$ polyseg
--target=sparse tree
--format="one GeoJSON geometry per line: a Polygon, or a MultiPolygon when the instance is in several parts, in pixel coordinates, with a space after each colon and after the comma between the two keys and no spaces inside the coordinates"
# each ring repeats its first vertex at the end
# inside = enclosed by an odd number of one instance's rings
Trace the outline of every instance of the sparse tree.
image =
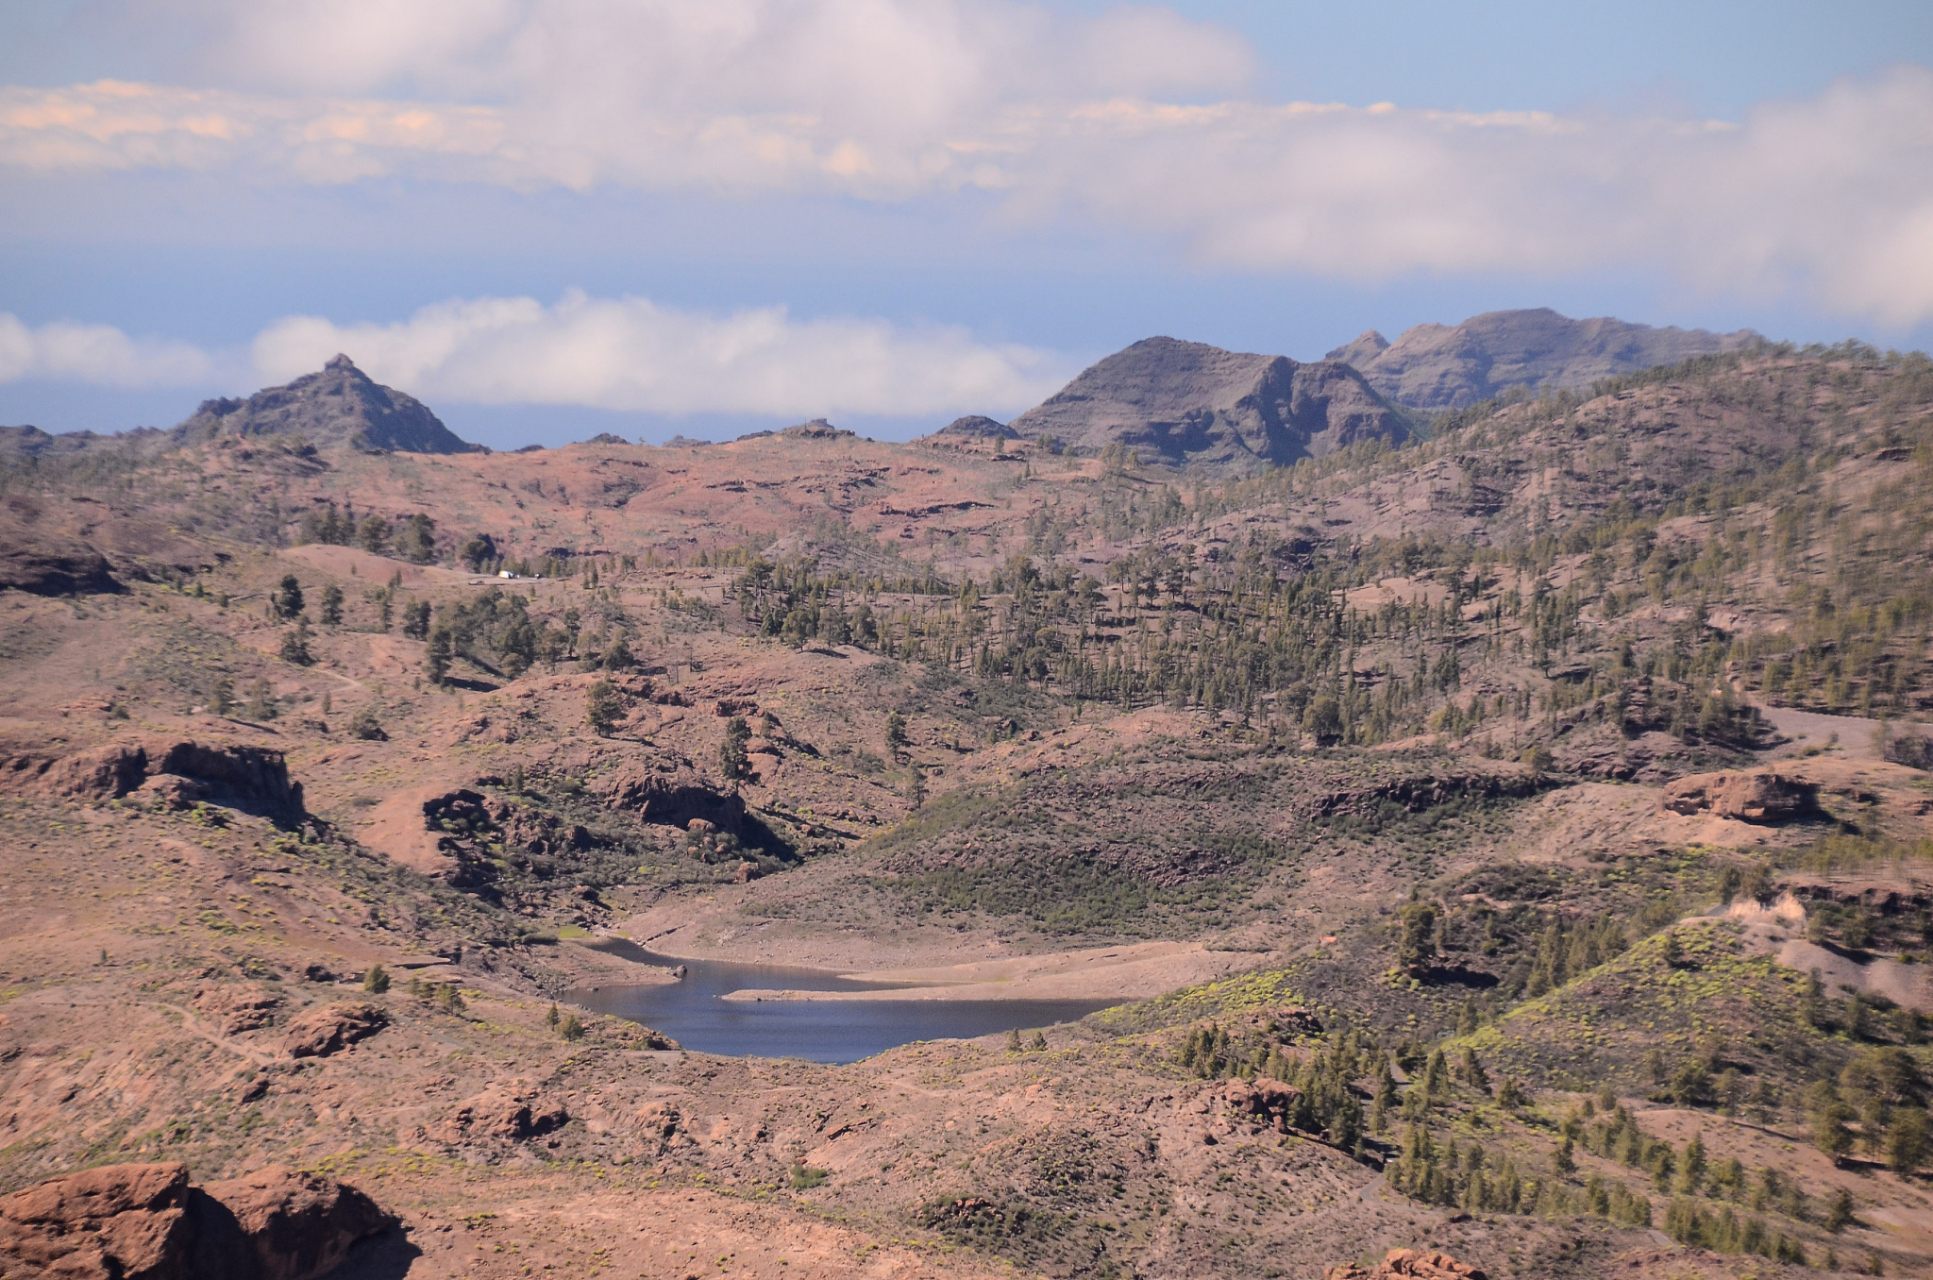
{"type": "Polygon", "coordinates": [[[434,521],[424,513],[418,513],[411,516],[399,529],[395,536],[396,550],[405,558],[419,564],[429,562],[436,557],[434,521]]]}
{"type": "Polygon", "coordinates": [[[423,640],[428,638],[431,624],[431,605],[426,601],[414,601],[404,606],[403,634],[407,639],[423,640]]]}
{"type": "Polygon", "coordinates": [[[1895,1112],[1886,1138],[1886,1158],[1889,1168],[1905,1177],[1916,1173],[1925,1161],[1929,1140],[1927,1113],[1918,1107],[1906,1107],[1895,1112]]]}
{"type": "Polygon", "coordinates": [[[312,665],[315,660],[309,648],[310,628],[306,617],[297,617],[296,626],[284,635],[279,653],[283,660],[295,665],[305,666],[312,665]]]}
{"type": "Polygon", "coordinates": [[[898,709],[888,711],[885,728],[885,744],[890,754],[897,756],[905,750],[908,745],[907,724],[905,717],[898,709]]]}
{"type": "Polygon", "coordinates": [[[463,544],[458,553],[459,559],[474,572],[479,572],[498,559],[498,550],[491,536],[485,533],[478,533],[473,535],[463,544]]]}
{"type": "Polygon", "coordinates": [[[1332,746],[1340,742],[1344,735],[1344,725],[1340,703],[1333,697],[1325,694],[1313,699],[1304,715],[1304,728],[1316,741],[1319,746],[1332,746]]]}
{"type": "Polygon", "coordinates": [[[340,626],[343,620],[344,594],[339,586],[332,583],[325,586],[321,596],[319,608],[319,619],[324,626],[340,626]]]}
{"type": "Polygon", "coordinates": [[[391,979],[384,967],[378,963],[371,966],[364,976],[363,985],[364,990],[377,994],[385,993],[390,989],[391,979]]]}
{"type": "Polygon", "coordinates": [[[736,781],[749,775],[749,757],[746,749],[751,736],[748,723],[741,715],[729,718],[720,748],[721,769],[727,781],[736,781]]]}
{"type": "Polygon", "coordinates": [[[425,660],[425,669],[433,685],[440,686],[445,683],[454,655],[453,639],[449,628],[439,627],[430,634],[425,660]]]}
{"type": "Polygon", "coordinates": [[[354,738],[365,741],[385,741],[388,737],[380,721],[377,706],[369,705],[360,710],[350,722],[349,733],[354,738]]]}
{"type": "Polygon", "coordinates": [[[638,664],[623,635],[618,635],[605,650],[600,660],[600,664],[606,671],[624,672],[632,669],[638,664]]]}
{"type": "Polygon", "coordinates": [[[258,679],[251,687],[249,699],[241,708],[244,718],[259,722],[275,719],[278,713],[272,688],[266,677],[258,679]]]}
{"type": "Polygon", "coordinates": [[[586,700],[587,723],[600,736],[610,736],[624,713],[623,701],[615,685],[609,680],[600,679],[592,684],[587,691],[586,700]]]}
{"type": "Polygon", "coordinates": [[[1400,913],[1400,935],[1397,958],[1398,966],[1413,977],[1424,977],[1437,956],[1436,926],[1437,914],[1434,906],[1426,902],[1414,902],[1405,906],[1400,913]]]}
{"type": "Polygon", "coordinates": [[[303,612],[305,602],[303,590],[297,577],[291,573],[283,577],[272,600],[273,611],[278,618],[284,620],[293,619],[303,612]]]}
{"type": "Polygon", "coordinates": [[[382,554],[390,540],[390,529],[388,523],[382,517],[373,514],[364,518],[357,527],[356,538],[362,549],[373,554],[382,554]]]}

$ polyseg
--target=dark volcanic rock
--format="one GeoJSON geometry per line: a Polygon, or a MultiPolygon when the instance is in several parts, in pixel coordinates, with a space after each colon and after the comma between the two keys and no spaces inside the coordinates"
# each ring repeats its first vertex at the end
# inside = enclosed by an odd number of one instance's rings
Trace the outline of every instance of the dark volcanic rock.
{"type": "Polygon", "coordinates": [[[1737,350],[1763,341],[1752,329],[1727,334],[1628,323],[1612,318],[1572,320],[1546,308],[1484,313],[1455,326],[1428,324],[1407,329],[1393,345],[1373,330],[1328,353],[1327,359],[1344,361],[1359,369],[1376,390],[1401,405],[1431,411],[1461,408],[1499,395],[1510,387],[1580,389],[1602,379],[1707,354],[1737,350]]]}
{"type": "Polygon", "coordinates": [[[482,446],[466,443],[449,430],[426,405],[404,393],[379,385],[362,373],[346,355],[337,355],[320,372],[303,376],[284,386],[265,389],[246,399],[207,400],[176,431],[186,440],[200,440],[226,434],[253,435],[282,434],[300,436],[315,446],[444,454],[485,451],[482,446]]]}
{"type": "Polygon", "coordinates": [[[1087,369],[1046,402],[1012,421],[1015,433],[1030,438],[1055,437],[1068,446],[1095,449],[1118,443],[1177,465],[1194,463],[1237,468],[1291,464],[1304,457],[1321,456],[1373,436],[1397,443],[1410,432],[1405,416],[1369,387],[1355,369],[1336,360],[1304,365],[1284,357],[1229,352],[1208,345],[1160,337],[1143,340],[1087,369]]]}

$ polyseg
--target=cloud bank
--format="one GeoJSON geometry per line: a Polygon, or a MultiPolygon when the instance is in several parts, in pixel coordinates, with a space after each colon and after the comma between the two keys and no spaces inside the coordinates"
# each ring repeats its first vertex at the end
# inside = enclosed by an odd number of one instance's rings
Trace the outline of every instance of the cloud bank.
{"type": "Polygon", "coordinates": [[[779,415],[833,413],[920,415],[982,406],[991,411],[1019,410],[1036,403],[1063,383],[1071,370],[1056,356],[1030,348],[983,345],[960,327],[906,329],[878,320],[841,318],[798,320],[780,306],[713,315],[666,308],[643,298],[597,299],[573,291],[552,307],[530,298],[492,298],[449,302],[423,308],[401,324],[344,326],[308,316],[285,319],[260,334],[253,345],[254,366],[265,381],[280,382],[319,366],[336,351],[348,352],[369,375],[426,398],[486,404],[549,404],[664,413],[733,412],[779,415]]]}
{"type": "Polygon", "coordinates": [[[347,352],[371,377],[434,403],[567,406],[673,414],[716,412],[777,415],[850,414],[900,416],[1025,409],[1057,389],[1074,370],[1064,358],[1034,348],[980,343],[962,328],[909,328],[870,318],[795,319],[781,306],[717,315],[669,308],[641,298],[597,299],[575,290],[549,307],[533,298],[462,299],[425,307],[401,323],[340,325],[319,317],[287,317],[258,334],[245,359],[236,353],[209,353],[185,344],[131,339],[113,327],[55,324],[34,328],[0,313],[0,383],[32,378],[123,386],[205,385],[250,364],[259,383],[278,384],[319,368],[337,352],[347,352]]]}
{"type": "Polygon", "coordinates": [[[31,379],[76,382],[125,388],[205,385],[216,373],[217,363],[212,357],[190,344],[150,338],[132,338],[115,327],[57,322],[35,327],[26,325],[12,314],[0,313],[0,383],[31,379]]]}
{"type": "Polygon", "coordinates": [[[1233,36],[1153,7],[1074,17],[1000,0],[210,0],[166,0],[128,9],[130,40],[163,23],[193,32],[170,72],[176,82],[0,89],[0,173],[32,175],[167,169],[231,173],[244,180],[335,184],[383,178],[593,191],[610,186],[752,198],[779,191],[891,202],[990,192],[1010,218],[1158,235],[1198,262],[1370,282],[1406,273],[1662,271],[1697,289],[1755,298],[1795,291],[1839,312],[1910,326],[1933,316],[1933,71],[1907,66],[1799,101],[1764,103],[1736,123],[1624,115],[1466,114],[1366,105],[1259,102],[1244,96],[1251,59],[1233,36]]]}

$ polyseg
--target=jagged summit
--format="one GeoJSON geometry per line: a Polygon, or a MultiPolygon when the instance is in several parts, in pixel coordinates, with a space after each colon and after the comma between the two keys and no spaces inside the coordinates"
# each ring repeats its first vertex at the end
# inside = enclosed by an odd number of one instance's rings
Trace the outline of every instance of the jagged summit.
{"type": "Polygon", "coordinates": [[[1177,465],[1202,464],[1219,467],[1290,464],[1306,456],[1320,456],[1372,435],[1400,441],[1410,430],[1402,413],[1371,388],[1356,369],[1337,360],[1304,364],[1279,356],[1231,352],[1201,343],[1158,337],[1142,340],[1090,367],[1041,405],[1013,420],[1012,430],[1029,438],[1052,436],[1071,446],[1097,448],[1117,443],[1152,452],[1177,465]]]}
{"type": "Polygon", "coordinates": [[[1602,379],[1696,356],[1740,349],[1764,340],[1749,328],[1728,334],[1635,324],[1608,317],[1574,320],[1547,308],[1486,312],[1456,325],[1426,324],[1410,327],[1392,344],[1372,329],[1325,357],[1350,363],[1383,395],[1407,407],[1432,411],[1461,408],[1495,396],[1512,387],[1577,389],[1602,379]]]}
{"type": "Polygon", "coordinates": [[[256,435],[281,434],[300,435],[316,446],[443,454],[487,451],[481,446],[464,441],[448,429],[427,406],[407,394],[375,383],[345,354],[337,354],[320,372],[304,375],[283,386],[266,388],[245,399],[223,398],[208,400],[175,430],[190,441],[227,434],[256,435]]]}

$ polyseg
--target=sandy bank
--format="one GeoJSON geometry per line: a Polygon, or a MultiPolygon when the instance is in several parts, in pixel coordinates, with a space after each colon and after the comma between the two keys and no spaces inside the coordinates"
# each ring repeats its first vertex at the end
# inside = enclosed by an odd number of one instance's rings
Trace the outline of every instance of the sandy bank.
{"type": "Polygon", "coordinates": [[[802,991],[779,989],[746,989],[731,993],[723,999],[750,1002],[782,1000],[1023,1000],[1139,998],[1153,996],[1256,966],[1267,958],[1255,952],[1212,951],[1200,943],[1156,942],[962,963],[944,966],[843,973],[841,977],[894,985],[859,991],[802,991]]]}

